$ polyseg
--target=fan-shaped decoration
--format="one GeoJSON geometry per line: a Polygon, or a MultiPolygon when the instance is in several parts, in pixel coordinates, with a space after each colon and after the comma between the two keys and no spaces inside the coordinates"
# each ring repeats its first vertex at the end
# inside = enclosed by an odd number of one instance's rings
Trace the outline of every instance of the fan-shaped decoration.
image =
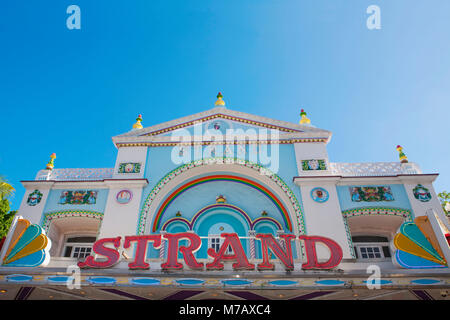
{"type": "Polygon", "coordinates": [[[426,217],[418,217],[412,222],[406,222],[402,224],[393,240],[394,247],[397,249],[393,257],[394,261],[402,267],[412,269],[446,268],[447,264],[430,223],[426,217]]]}
{"type": "Polygon", "coordinates": [[[39,225],[35,224],[31,225],[30,221],[23,219],[19,219],[16,224],[14,230],[10,230],[11,236],[10,241],[3,260],[3,266],[10,267],[30,267],[45,266],[50,260],[49,252],[51,245],[51,241],[45,234],[45,232],[39,225]]]}

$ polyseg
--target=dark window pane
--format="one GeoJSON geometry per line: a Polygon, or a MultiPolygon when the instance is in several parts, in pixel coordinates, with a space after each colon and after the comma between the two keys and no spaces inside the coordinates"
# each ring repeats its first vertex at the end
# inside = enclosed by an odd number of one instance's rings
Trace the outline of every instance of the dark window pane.
{"type": "Polygon", "coordinates": [[[91,237],[85,236],[87,237],[74,237],[68,238],[66,242],[69,243],[91,243],[95,242],[96,238],[97,237],[91,237]]]}
{"type": "Polygon", "coordinates": [[[72,248],[71,246],[67,246],[64,253],[64,257],[71,257],[72,248]]]}
{"type": "Polygon", "coordinates": [[[391,257],[390,250],[388,246],[384,246],[382,247],[383,251],[384,257],[387,257],[385,258],[391,257]]]}

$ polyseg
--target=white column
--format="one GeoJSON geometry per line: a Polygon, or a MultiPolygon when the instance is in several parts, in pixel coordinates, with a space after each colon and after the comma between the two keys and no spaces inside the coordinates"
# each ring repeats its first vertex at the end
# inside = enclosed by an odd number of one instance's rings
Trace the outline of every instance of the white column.
{"type": "Polygon", "coordinates": [[[39,224],[44,210],[45,206],[50,190],[54,183],[50,181],[21,181],[26,190],[17,214],[23,216],[24,219],[29,220],[31,224],[39,224]],[[27,202],[29,196],[35,189],[42,193],[42,197],[41,201],[37,204],[33,206],[29,205],[27,202]]]}
{"type": "MultiPolygon", "coordinates": [[[[308,178],[296,178],[295,183],[300,187],[302,198],[307,235],[322,236],[333,240],[338,243],[342,250],[344,259],[352,259],[345,226],[339,201],[336,188],[336,184],[340,178],[338,177],[326,177],[308,178]],[[320,187],[328,191],[329,197],[326,202],[317,202],[312,199],[311,192],[315,187],[320,187]]],[[[328,260],[329,256],[329,250],[323,246],[317,246],[317,252],[319,260],[328,260]]]]}
{"type": "Polygon", "coordinates": [[[109,191],[104,213],[102,224],[100,229],[99,238],[105,238],[121,236],[123,238],[129,235],[136,235],[136,231],[140,209],[140,205],[143,189],[149,182],[145,179],[130,180],[124,179],[126,180],[113,179],[115,180],[105,180],[105,184],[109,185],[109,191]],[[117,201],[117,194],[123,190],[129,190],[132,194],[132,198],[130,202],[126,204],[122,204],[117,201]]]}

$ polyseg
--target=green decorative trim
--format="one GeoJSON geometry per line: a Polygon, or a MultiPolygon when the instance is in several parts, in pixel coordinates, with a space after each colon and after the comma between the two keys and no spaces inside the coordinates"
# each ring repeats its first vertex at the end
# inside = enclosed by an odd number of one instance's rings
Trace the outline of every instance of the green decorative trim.
{"type": "Polygon", "coordinates": [[[350,229],[349,227],[347,218],[344,216],[343,215],[343,220],[346,232],[348,245],[349,245],[349,248],[352,258],[356,259],[356,256],[354,248],[351,234],[350,229]]]}
{"type": "Polygon", "coordinates": [[[404,217],[407,222],[413,222],[414,216],[411,210],[399,208],[385,207],[359,207],[361,208],[356,208],[342,211],[343,216],[346,218],[357,216],[367,216],[388,215],[399,216],[404,217]]]}
{"type": "Polygon", "coordinates": [[[97,219],[101,221],[103,220],[103,218],[104,214],[100,212],[84,210],[64,210],[66,211],[61,211],[51,212],[43,214],[43,215],[41,219],[40,225],[47,233],[52,220],[61,218],[74,217],[84,217],[97,219]]]}

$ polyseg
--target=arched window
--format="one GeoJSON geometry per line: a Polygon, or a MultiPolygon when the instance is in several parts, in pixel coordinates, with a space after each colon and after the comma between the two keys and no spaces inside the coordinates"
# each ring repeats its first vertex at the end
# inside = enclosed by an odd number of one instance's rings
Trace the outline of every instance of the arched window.
{"type": "Polygon", "coordinates": [[[387,259],[391,257],[389,246],[389,242],[388,238],[384,236],[364,235],[360,235],[356,236],[353,236],[352,239],[354,246],[356,258],[362,260],[382,260],[387,259]]]}

